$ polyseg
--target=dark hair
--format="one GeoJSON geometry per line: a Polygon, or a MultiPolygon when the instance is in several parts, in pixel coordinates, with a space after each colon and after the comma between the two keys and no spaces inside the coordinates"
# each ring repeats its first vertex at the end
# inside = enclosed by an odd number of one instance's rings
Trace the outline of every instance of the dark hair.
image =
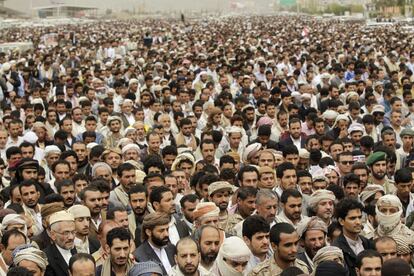
{"type": "Polygon", "coordinates": [[[107,213],[107,217],[105,217],[109,220],[114,220],[115,218],[115,213],[118,212],[127,212],[127,211],[124,206],[119,205],[115,205],[117,206],[111,206],[109,207],[107,213]]]}
{"type": "Polygon", "coordinates": [[[250,240],[252,240],[253,235],[257,233],[268,233],[270,230],[270,226],[268,222],[262,217],[257,215],[251,215],[253,216],[249,216],[243,221],[242,232],[242,237],[246,237],[250,240]]]}
{"type": "Polygon", "coordinates": [[[287,189],[282,192],[281,199],[281,203],[286,204],[288,200],[289,197],[300,198],[302,198],[303,197],[301,193],[298,190],[294,189],[287,189]]]}
{"type": "Polygon", "coordinates": [[[305,170],[301,170],[297,171],[297,177],[298,179],[302,177],[308,177],[312,178],[312,174],[309,171],[305,170]]]}
{"type": "Polygon", "coordinates": [[[118,227],[114,228],[107,233],[107,246],[108,244],[111,248],[112,247],[114,239],[118,239],[122,241],[128,240],[128,245],[131,239],[131,236],[128,230],[122,227],[118,227]]]}
{"type": "Polygon", "coordinates": [[[108,193],[112,192],[111,191],[110,183],[107,183],[109,182],[103,179],[99,178],[94,180],[88,185],[96,187],[102,193],[106,192],[108,193]]]}
{"type": "Polygon", "coordinates": [[[167,192],[171,192],[172,191],[168,188],[164,186],[162,186],[154,188],[150,194],[149,200],[150,198],[150,203],[153,205],[154,202],[156,202],[160,203],[163,197],[163,194],[167,192]]]}
{"type": "Polygon", "coordinates": [[[346,198],[345,198],[338,202],[338,203],[335,207],[335,214],[338,219],[345,219],[345,218],[348,214],[349,211],[357,209],[361,210],[362,213],[364,207],[363,206],[360,202],[354,199],[346,198]]]}
{"type": "Polygon", "coordinates": [[[19,149],[21,149],[23,147],[31,147],[33,150],[33,154],[35,150],[35,146],[33,144],[26,141],[24,141],[19,145],[19,149]]]}
{"type": "Polygon", "coordinates": [[[6,249],[8,246],[10,237],[15,236],[19,236],[23,237],[25,241],[27,240],[25,235],[20,231],[16,229],[12,229],[8,231],[4,232],[1,238],[1,243],[6,249]]]}
{"type": "Polygon", "coordinates": [[[15,266],[17,267],[10,267],[10,268],[7,273],[7,276],[32,276],[35,274],[27,269],[27,268],[19,266],[15,266]]]}
{"type": "Polygon", "coordinates": [[[100,190],[95,186],[94,186],[88,185],[90,186],[86,186],[79,194],[79,198],[82,200],[85,200],[86,194],[86,192],[90,191],[93,192],[100,192],[100,190]]]}
{"type": "Polygon", "coordinates": [[[57,190],[58,193],[60,194],[63,187],[67,187],[70,186],[74,187],[74,182],[73,184],[72,180],[68,179],[63,179],[65,180],[60,180],[55,182],[55,186],[57,190]]]}
{"type": "Polygon", "coordinates": [[[140,193],[144,193],[146,198],[147,196],[147,191],[143,184],[136,184],[138,185],[134,185],[129,189],[128,194],[129,200],[131,199],[131,195],[133,194],[140,193]]]}
{"type": "Polygon", "coordinates": [[[278,166],[277,165],[276,174],[277,178],[282,178],[286,170],[296,170],[294,165],[292,163],[288,162],[283,162],[283,163],[278,166]]]}
{"type": "Polygon", "coordinates": [[[29,179],[30,180],[25,180],[20,183],[19,186],[19,190],[21,194],[22,188],[23,187],[29,187],[34,186],[37,193],[39,191],[37,186],[35,180],[29,179]]]}
{"type": "Polygon", "coordinates": [[[358,185],[359,188],[361,185],[361,183],[359,177],[353,173],[349,173],[344,176],[343,183],[344,188],[349,184],[353,183],[358,185]]]}
{"type": "Polygon", "coordinates": [[[188,194],[184,196],[183,196],[180,201],[180,205],[182,209],[183,208],[185,207],[185,203],[188,202],[194,203],[198,200],[199,200],[198,196],[194,194],[188,194]]]}
{"type": "Polygon", "coordinates": [[[71,156],[75,158],[77,163],[78,161],[79,163],[79,160],[77,155],[74,150],[70,150],[62,152],[59,158],[61,160],[65,160],[66,158],[71,156]]]}
{"type": "Polygon", "coordinates": [[[13,146],[6,149],[6,159],[10,159],[12,155],[21,154],[21,151],[19,147],[13,146]]]}
{"type": "Polygon", "coordinates": [[[132,164],[128,163],[124,163],[120,165],[119,166],[117,169],[117,175],[121,178],[124,171],[129,171],[134,170],[135,172],[135,168],[132,164]]]}
{"type": "Polygon", "coordinates": [[[246,200],[249,197],[256,197],[257,192],[258,190],[256,188],[252,187],[242,187],[238,189],[237,198],[242,200],[246,200]]]}
{"type": "Polygon", "coordinates": [[[234,158],[228,155],[224,155],[220,158],[219,163],[219,167],[223,167],[221,166],[226,163],[231,163],[229,164],[235,165],[236,162],[235,162],[234,158]]]}
{"type": "Polygon", "coordinates": [[[396,171],[394,176],[395,184],[397,185],[400,183],[408,183],[412,182],[412,175],[411,171],[407,168],[403,168],[396,171]]]}
{"type": "Polygon", "coordinates": [[[150,167],[156,167],[158,168],[163,172],[165,171],[165,167],[162,160],[161,159],[158,155],[151,155],[147,157],[144,162],[144,171],[147,175],[150,167]]]}
{"type": "Polygon", "coordinates": [[[93,258],[91,254],[83,253],[77,253],[70,258],[69,263],[69,270],[73,275],[73,267],[75,263],[75,262],[79,261],[84,262],[90,261],[93,263],[94,267],[96,267],[96,263],[94,258],[93,258]]]}
{"type": "Polygon", "coordinates": [[[54,174],[55,171],[57,166],[60,165],[64,165],[68,166],[69,170],[70,170],[71,167],[69,162],[65,160],[58,160],[52,164],[51,169],[54,174]]]}
{"type": "Polygon", "coordinates": [[[282,153],[284,158],[286,158],[287,155],[299,155],[299,152],[296,146],[292,144],[293,145],[288,145],[284,147],[283,148],[282,153]]]}
{"type": "Polygon", "coordinates": [[[167,146],[165,146],[161,151],[162,157],[165,157],[167,155],[173,155],[177,156],[178,155],[177,150],[177,148],[175,146],[171,145],[167,146]]]}
{"type": "Polygon", "coordinates": [[[298,276],[303,274],[304,273],[300,268],[293,266],[291,267],[287,267],[289,268],[284,269],[280,275],[281,276],[298,276]]]}
{"type": "MultiPolygon", "coordinates": [[[[46,196],[45,196],[44,200],[44,204],[55,203],[64,203],[64,198],[60,194],[52,193],[46,196]]],[[[10,208],[10,207],[11,206],[7,207],[10,208]]]]}
{"type": "Polygon", "coordinates": [[[374,258],[376,257],[381,259],[381,263],[382,265],[383,261],[381,254],[378,251],[370,249],[366,249],[359,253],[356,258],[356,267],[360,269],[362,267],[364,258],[374,258]]]}
{"type": "Polygon", "coordinates": [[[384,263],[381,270],[381,275],[384,276],[407,275],[410,275],[411,271],[411,268],[409,264],[404,260],[400,258],[394,258],[384,262],[384,263]]]}
{"type": "Polygon", "coordinates": [[[280,239],[280,237],[282,233],[286,234],[290,234],[296,231],[295,230],[295,229],[291,224],[282,222],[283,223],[276,223],[270,230],[270,242],[276,244],[274,245],[279,245],[280,239]]]}
{"type": "Polygon", "coordinates": [[[241,183],[242,182],[243,176],[244,173],[249,172],[256,172],[258,178],[259,176],[259,172],[256,167],[249,165],[243,167],[239,170],[238,175],[238,179],[241,183]]]}

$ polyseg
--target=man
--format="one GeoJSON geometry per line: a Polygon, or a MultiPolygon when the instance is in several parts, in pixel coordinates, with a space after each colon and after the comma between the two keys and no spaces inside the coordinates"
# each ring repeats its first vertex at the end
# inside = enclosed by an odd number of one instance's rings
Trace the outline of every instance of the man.
{"type": "Polygon", "coordinates": [[[107,275],[125,275],[129,271],[133,264],[129,256],[131,248],[130,245],[131,236],[128,230],[122,227],[116,227],[109,231],[106,238],[107,242],[105,246],[105,251],[108,252],[109,256],[102,265],[98,266],[96,270],[96,275],[106,276],[107,275]]]}
{"type": "Polygon", "coordinates": [[[80,194],[81,204],[85,206],[90,210],[91,216],[91,221],[90,226],[89,237],[97,239],[98,231],[99,226],[103,220],[101,213],[102,205],[102,197],[101,193],[97,187],[92,186],[88,186],[82,190],[80,194]]]}
{"type": "Polygon", "coordinates": [[[200,248],[201,257],[200,264],[200,270],[206,274],[208,274],[212,268],[213,264],[217,257],[220,246],[220,233],[219,229],[214,226],[210,225],[205,225],[195,231],[194,237],[198,244],[200,248]]]}
{"type": "Polygon", "coordinates": [[[192,133],[192,124],[191,120],[187,118],[183,118],[180,122],[180,131],[177,135],[175,141],[176,139],[176,142],[177,146],[184,145],[191,147],[194,152],[197,148],[198,143],[196,138],[192,133]]]}
{"type": "Polygon", "coordinates": [[[352,167],[351,172],[357,176],[359,177],[360,183],[360,190],[363,191],[367,185],[368,183],[368,179],[369,173],[370,173],[368,168],[365,164],[361,162],[356,162],[352,167]]]}
{"type": "Polygon", "coordinates": [[[119,178],[119,186],[113,190],[110,194],[110,202],[114,204],[121,203],[124,208],[128,208],[129,204],[128,193],[129,189],[135,184],[136,175],[135,174],[135,168],[132,164],[128,163],[124,163],[119,166],[117,170],[117,174],[119,178]]]}
{"type": "Polygon", "coordinates": [[[205,275],[199,270],[200,256],[199,248],[197,244],[193,239],[187,237],[180,240],[177,244],[177,251],[175,256],[176,266],[173,267],[172,271],[171,276],[183,276],[181,275],[190,276],[200,276],[205,275]]]}
{"type": "Polygon", "coordinates": [[[238,189],[237,196],[237,207],[233,214],[229,215],[227,221],[226,226],[224,229],[226,233],[236,234],[235,226],[245,219],[249,216],[252,215],[256,208],[255,205],[257,189],[252,187],[243,187],[238,189]]]}
{"type": "Polygon", "coordinates": [[[69,275],[72,276],[78,275],[81,276],[91,276],[95,275],[96,265],[94,258],[89,254],[83,253],[79,253],[72,256],[69,262],[69,275]]]}
{"type": "Polygon", "coordinates": [[[297,179],[296,170],[293,164],[289,162],[283,162],[282,164],[278,165],[276,171],[276,175],[278,179],[280,184],[276,189],[276,191],[279,197],[281,197],[283,192],[288,189],[296,189],[297,187],[297,179]]]}
{"type": "Polygon", "coordinates": [[[356,276],[355,268],[356,266],[357,255],[366,249],[370,249],[371,247],[370,241],[364,237],[360,235],[362,228],[362,217],[363,205],[354,199],[345,198],[338,203],[335,209],[337,219],[342,228],[342,234],[334,241],[333,245],[343,250],[345,262],[349,270],[350,276],[356,276]]]}
{"type": "Polygon", "coordinates": [[[171,274],[172,268],[175,264],[174,255],[176,251],[174,246],[169,242],[169,229],[170,219],[168,214],[158,212],[154,212],[145,216],[142,226],[142,239],[144,242],[138,247],[134,253],[134,256],[137,262],[153,261],[162,264],[163,274],[171,274]]]}
{"type": "Polygon", "coordinates": [[[219,218],[219,225],[221,229],[225,229],[228,221],[228,208],[230,200],[233,190],[233,186],[229,183],[225,181],[218,181],[211,183],[208,187],[209,201],[215,203],[217,207],[219,207],[220,211],[219,218]]]}
{"type": "Polygon", "coordinates": [[[119,224],[122,227],[126,229],[129,229],[128,215],[127,211],[123,206],[117,205],[115,206],[111,206],[108,210],[106,215],[106,219],[108,220],[112,220],[119,224]]]}
{"type": "Polygon", "coordinates": [[[4,233],[2,237],[1,242],[0,249],[1,247],[0,264],[0,271],[1,269],[3,275],[6,275],[8,268],[12,265],[13,261],[13,257],[12,254],[15,248],[16,248],[27,243],[27,239],[25,235],[20,231],[16,229],[12,229],[4,233]]]}
{"type": "Polygon", "coordinates": [[[193,213],[196,208],[196,207],[199,202],[199,198],[194,194],[190,194],[183,196],[181,200],[180,201],[181,208],[181,212],[183,215],[182,221],[187,225],[188,229],[193,229],[194,217],[193,213]]]}
{"type": "Polygon", "coordinates": [[[249,272],[260,263],[264,261],[269,258],[269,251],[270,243],[269,238],[270,226],[263,217],[257,215],[253,215],[243,220],[242,235],[244,240],[246,244],[249,248],[252,254],[251,253],[250,259],[245,272],[247,273],[249,272]]]}
{"type": "Polygon", "coordinates": [[[213,165],[217,167],[219,166],[219,162],[215,158],[216,147],[214,141],[209,139],[208,139],[201,141],[200,147],[202,158],[207,164],[209,164],[213,165]]]}
{"type": "Polygon", "coordinates": [[[135,185],[131,187],[128,193],[129,199],[129,204],[132,210],[132,212],[128,215],[129,229],[136,246],[137,248],[141,243],[141,233],[142,223],[145,216],[149,213],[147,207],[147,191],[143,185],[135,185]]]}
{"type": "Polygon", "coordinates": [[[339,169],[340,174],[342,177],[347,174],[351,172],[352,166],[353,165],[355,161],[353,159],[352,153],[346,151],[341,153],[337,155],[338,160],[336,163],[336,164],[339,169]]]}
{"type": "Polygon", "coordinates": [[[370,168],[371,172],[371,179],[368,184],[377,184],[383,186],[384,190],[386,194],[396,194],[396,188],[393,182],[386,176],[387,170],[387,153],[379,151],[373,153],[367,158],[366,163],[369,168],[370,168]]]}
{"type": "Polygon", "coordinates": [[[92,254],[97,266],[98,266],[104,263],[104,262],[108,257],[108,252],[105,251],[105,246],[107,243],[107,233],[111,230],[117,227],[121,227],[117,223],[111,220],[106,220],[99,225],[98,232],[98,238],[100,245],[100,246],[99,250],[92,254]]]}
{"type": "Polygon", "coordinates": [[[411,193],[413,177],[412,176],[411,170],[407,168],[404,168],[397,170],[394,176],[395,184],[397,190],[396,194],[397,196],[400,200],[402,204],[403,208],[403,212],[402,216],[407,217],[413,210],[414,212],[414,205],[413,201],[414,199],[414,195],[411,193]]]}
{"type": "Polygon", "coordinates": [[[63,201],[65,208],[69,208],[74,205],[75,201],[75,188],[73,183],[71,179],[67,179],[63,180],[59,180],[55,182],[55,186],[59,195],[63,196],[63,201]]]}
{"type": "Polygon", "coordinates": [[[55,192],[57,192],[57,190],[55,184],[56,181],[65,180],[70,179],[70,165],[67,161],[63,160],[59,160],[55,162],[54,162],[51,168],[51,169],[53,176],[54,179],[49,182],[50,185],[55,192]]]}
{"type": "Polygon", "coordinates": [[[60,211],[51,215],[50,220],[50,228],[49,233],[50,237],[53,242],[45,251],[49,264],[46,270],[45,275],[56,276],[64,275],[69,276],[68,269],[69,260],[73,255],[77,253],[74,245],[74,241],[76,230],[73,215],[65,211],[60,211]]]}
{"type": "Polygon", "coordinates": [[[271,275],[280,276],[281,274],[286,268],[294,266],[299,268],[303,273],[308,274],[308,270],[306,264],[302,261],[296,258],[298,247],[299,236],[292,225],[288,223],[277,223],[270,229],[270,241],[274,253],[272,257],[256,266],[248,275],[251,276],[266,276],[271,275]]]}
{"type": "Polygon", "coordinates": [[[334,203],[336,199],[335,195],[329,190],[322,189],[314,192],[309,199],[308,205],[309,203],[308,214],[310,215],[314,215],[318,217],[323,220],[328,227],[331,223],[331,220],[333,215],[334,207],[334,203]]]}
{"type": "Polygon", "coordinates": [[[327,226],[322,220],[317,217],[313,217],[304,220],[298,225],[297,230],[298,234],[300,237],[300,245],[304,248],[304,252],[298,253],[298,259],[302,260],[307,266],[309,272],[312,272],[314,267],[313,261],[312,261],[317,252],[322,248],[326,246],[326,237],[328,230],[327,226]]]}
{"type": "Polygon", "coordinates": [[[296,146],[298,150],[302,148],[305,148],[306,138],[306,134],[302,132],[301,131],[301,122],[299,118],[294,118],[290,120],[289,121],[289,131],[284,135],[282,135],[280,143],[282,147],[284,147],[290,145],[294,145],[296,146]]]}
{"type": "Polygon", "coordinates": [[[356,272],[358,276],[381,276],[381,271],[383,260],[381,256],[377,251],[373,250],[365,250],[358,254],[356,261],[356,272]]]}
{"type": "Polygon", "coordinates": [[[397,257],[397,245],[396,241],[392,238],[390,237],[384,236],[378,238],[374,240],[374,248],[381,256],[384,262],[397,257]]]}
{"type": "Polygon", "coordinates": [[[40,275],[44,275],[48,263],[47,260],[46,254],[42,251],[34,247],[30,246],[29,247],[25,247],[17,249],[14,253],[13,260],[14,267],[18,267],[25,268],[29,271],[34,275],[38,276],[40,275]]]}
{"type": "Polygon", "coordinates": [[[150,202],[155,211],[167,214],[170,218],[169,233],[169,237],[170,241],[174,246],[178,241],[178,240],[185,237],[189,235],[189,231],[186,225],[180,220],[174,216],[176,211],[175,204],[173,200],[173,196],[171,190],[166,187],[162,186],[163,187],[158,187],[153,190],[150,195],[150,202]]]}
{"type": "Polygon", "coordinates": [[[39,203],[40,194],[34,180],[27,180],[20,183],[19,188],[20,193],[22,198],[23,206],[22,206],[26,216],[30,219],[33,224],[33,232],[35,236],[41,233],[43,229],[42,225],[41,212],[40,214],[41,209],[41,205],[39,203]]]}
{"type": "Polygon", "coordinates": [[[123,138],[121,132],[122,125],[122,121],[119,117],[113,116],[112,116],[108,118],[107,125],[108,126],[110,131],[108,135],[104,140],[105,149],[106,148],[112,148],[116,147],[119,142],[120,139],[123,138]]]}
{"type": "Polygon", "coordinates": [[[344,187],[345,197],[349,198],[358,199],[359,194],[361,190],[361,187],[360,178],[356,175],[352,173],[351,173],[344,175],[343,183],[344,187]]]}
{"type": "Polygon", "coordinates": [[[275,219],[276,215],[278,212],[278,203],[279,201],[277,196],[274,192],[267,190],[259,190],[256,195],[256,214],[264,218],[271,227],[275,224],[275,219]]]}
{"type": "Polygon", "coordinates": [[[139,159],[141,150],[138,145],[134,144],[128,144],[123,147],[121,152],[122,152],[123,159],[124,161],[133,160],[137,162],[141,161],[139,159]]]}
{"type": "Polygon", "coordinates": [[[259,177],[259,172],[257,168],[253,166],[248,165],[241,168],[238,173],[238,178],[240,186],[241,187],[252,187],[257,188],[257,185],[259,177]]]}
{"type": "Polygon", "coordinates": [[[78,253],[83,253],[92,254],[98,250],[100,246],[98,240],[89,238],[88,235],[89,235],[90,221],[91,219],[90,210],[86,207],[82,205],[74,205],[68,209],[68,212],[72,214],[74,218],[75,222],[75,231],[76,231],[74,243],[76,249],[78,253]]]}
{"type": "Polygon", "coordinates": [[[275,219],[276,223],[286,222],[290,224],[295,227],[304,217],[302,214],[302,199],[303,201],[302,195],[298,190],[290,189],[286,189],[282,194],[281,199],[282,207],[282,211],[275,219]]]}

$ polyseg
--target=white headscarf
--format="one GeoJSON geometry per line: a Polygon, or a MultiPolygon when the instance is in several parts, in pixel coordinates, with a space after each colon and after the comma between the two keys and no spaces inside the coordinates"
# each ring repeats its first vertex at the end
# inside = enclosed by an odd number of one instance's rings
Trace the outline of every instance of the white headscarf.
{"type": "Polygon", "coordinates": [[[242,239],[236,236],[225,239],[219,251],[216,261],[219,269],[222,275],[229,276],[242,276],[244,273],[239,272],[225,262],[224,258],[239,262],[248,262],[250,258],[251,254],[250,250],[242,239]]]}
{"type": "Polygon", "coordinates": [[[393,195],[384,195],[377,201],[376,206],[376,214],[378,218],[379,225],[378,228],[378,232],[381,236],[385,235],[389,236],[393,234],[398,232],[400,227],[396,227],[401,223],[401,217],[403,210],[402,205],[400,200],[397,196],[393,195]],[[399,209],[397,213],[387,215],[379,211],[379,206],[382,206],[385,205],[396,207],[399,209]]]}

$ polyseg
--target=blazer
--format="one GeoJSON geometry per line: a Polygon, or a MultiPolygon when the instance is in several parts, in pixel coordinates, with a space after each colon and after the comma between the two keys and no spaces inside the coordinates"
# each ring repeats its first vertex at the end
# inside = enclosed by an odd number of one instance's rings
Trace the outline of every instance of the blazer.
{"type": "Polygon", "coordinates": [[[101,246],[99,241],[97,239],[89,238],[88,237],[89,245],[89,254],[92,254],[99,250],[101,246]]]}
{"type": "MultiPolygon", "coordinates": [[[[160,264],[161,267],[163,271],[163,275],[167,275],[167,272],[162,264],[161,260],[159,259],[157,255],[152,248],[149,243],[147,239],[146,241],[141,244],[135,251],[133,255],[134,255],[136,261],[139,262],[153,261],[159,264],[160,264]]],[[[169,243],[165,248],[166,253],[172,268],[175,264],[175,262],[174,255],[176,254],[176,250],[175,246],[169,243]]]]}
{"type": "Polygon", "coordinates": [[[308,257],[307,259],[306,254],[305,252],[301,252],[297,254],[297,259],[298,259],[304,262],[308,268],[309,273],[312,273],[313,272],[313,268],[312,266],[308,261],[308,257]]]}
{"type": "MultiPolygon", "coordinates": [[[[346,239],[342,233],[335,241],[332,246],[336,246],[339,248],[343,251],[345,263],[347,268],[349,271],[349,275],[352,276],[357,276],[355,269],[356,261],[356,256],[355,254],[349,245],[346,239]]],[[[364,249],[373,249],[373,247],[370,241],[364,237],[360,235],[360,239],[362,240],[362,244],[364,249]]]]}
{"type": "Polygon", "coordinates": [[[32,242],[35,242],[38,246],[40,250],[42,250],[48,247],[52,244],[49,236],[48,235],[46,230],[43,230],[40,234],[33,237],[32,238],[32,242]]]}
{"type": "Polygon", "coordinates": [[[180,238],[181,239],[190,235],[191,233],[191,228],[190,230],[186,223],[181,220],[178,216],[175,216],[176,223],[176,227],[180,238]]]}
{"type": "MultiPolygon", "coordinates": [[[[287,146],[290,145],[294,145],[293,141],[290,136],[289,133],[287,133],[283,135],[282,134],[281,138],[280,142],[279,142],[282,149],[287,146]]],[[[305,148],[306,142],[306,138],[307,138],[306,134],[302,133],[301,134],[300,138],[301,140],[301,148],[305,148]]]]}
{"type": "MultiPolygon", "coordinates": [[[[68,265],[61,254],[60,253],[56,246],[57,245],[52,244],[43,251],[47,254],[48,261],[48,265],[45,272],[45,276],[69,276],[68,265]]],[[[71,251],[72,255],[76,254],[77,253],[75,248],[71,251]]]]}

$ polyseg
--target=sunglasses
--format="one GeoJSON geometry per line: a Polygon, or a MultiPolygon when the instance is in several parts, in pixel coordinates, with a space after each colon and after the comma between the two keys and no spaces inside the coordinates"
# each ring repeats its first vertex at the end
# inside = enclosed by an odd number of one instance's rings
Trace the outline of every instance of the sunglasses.
{"type": "Polygon", "coordinates": [[[351,160],[353,161],[341,161],[340,163],[343,165],[353,165],[355,161],[351,160]]]}

